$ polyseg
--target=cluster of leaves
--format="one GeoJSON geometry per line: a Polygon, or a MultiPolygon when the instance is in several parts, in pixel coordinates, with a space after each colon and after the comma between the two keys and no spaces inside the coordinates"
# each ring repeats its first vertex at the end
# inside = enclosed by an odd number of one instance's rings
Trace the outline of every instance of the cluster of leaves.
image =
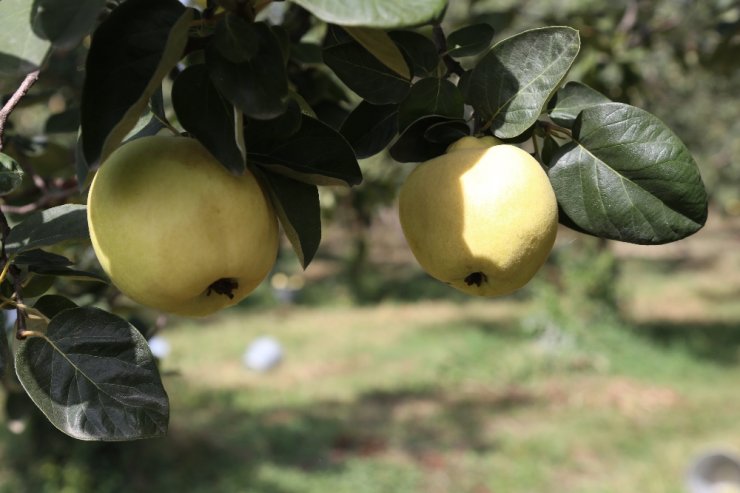
{"type": "MultiPolygon", "coordinates": [[[[682,142],[658,118],[636,107],[613,101],[578,81],[563,84],[581,46],[578,31],[558,26],[526,31],[494,43],[496,33],[489,24],[474,24],[446,34],[441,27],[445,0],[297,0],[292,4],[235,0],[208,1],[203,10],[187,7],[175,0],[126,0],[111,10],[103,0],[71,3],[65,0],[3,0],[0,13],[32,20],[24,31],[6,35],[1,70],[18,76],[43,65],[51,52],[71,49],[92,32],[79,108],[77,182],[84,187],[92,170],[123,142],[169,129],[198,139],[231,173],[257,173],[269,191],[281,222],[303,266],[308,265],[318,248],[321,232],[318,185],[358,185],[363,177],[357,160],[386,151],[399,163],[424,161],[442,154],[450,143],[465,135],[492,135],[512,143],[530,142],[553,183],[564,225],[595,236],[649,245],[675,241],[697,231],[706,222],[706,194],[694,161],[682,142]]],[[[168,400],[145,340],[134,326],[117,316],[95,308],[80,307],[60,295],[43,295],[32,306],[24,302],[32,297],[24,281],[40,274],[96,277],[72,266],[67,258],[42,249],[65,240],[87,237],[83,205],[63,205],[34,213],[3,233],[4,303],[17,311],[14,352],[2,338],[5,370],[14,366],[21,386],[52,423],[66,433],[82,439],[124,440],[156,436],[167,430],[168,400]]],[[[4,157],[0,192],[7,193],[18,185],[21,169],[10,157],[4,157]]]]}

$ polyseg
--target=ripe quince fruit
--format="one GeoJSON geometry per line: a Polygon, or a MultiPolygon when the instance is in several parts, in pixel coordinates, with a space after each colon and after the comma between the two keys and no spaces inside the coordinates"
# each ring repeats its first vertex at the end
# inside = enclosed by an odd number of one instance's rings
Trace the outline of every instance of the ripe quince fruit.
{"type": "Polygon", "coordinates": [[[230,173],[194,138],[158,135],[133,140],[116,149],[103,163],[92,181],[88,201],[88,223],[93,247],[103,269],[122,292],[141,304],[168,312],[188,316],[203,316],[239,302],[257,287],[274,266],[278,248],[278,229],[277,218],[269,199],[254,175],[248,171],[238,177],[230,173]]]}
{"type": "Polygon", "coordinates": [[[555,195],[547,176],[538,162],[525,151],[515,146],[504,144],[492,137],[464,137],[451,145],[445,154],[418,165],[407,178],[401,188],[399,198],[399,215],[402,228],[411,250],[421,267],[433,277],[469,294],[483,296],[498,296],[512,293],[526,284],[545,262],[554,244],[558,223],[558,209],[555,195]]]}

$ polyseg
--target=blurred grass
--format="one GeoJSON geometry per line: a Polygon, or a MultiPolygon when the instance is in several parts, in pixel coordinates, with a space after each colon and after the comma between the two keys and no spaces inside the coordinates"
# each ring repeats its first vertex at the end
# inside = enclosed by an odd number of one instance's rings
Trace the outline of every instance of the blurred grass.
{"type": "MultiPolygon", "coordinates": [[[[490,493],[494,492],[661,493],[681,492],[685,469],[694,455],[713,445],[740,447],[739,398],[740,310],[733,300],[740,291],[740,277],[732,268],[740,258],[729,246],[739,228],[734,223],[717,225],[677,245],[648,248],[611,244],[606,251],[582,236],[561,235],[552,262],[521,295],[497,300],[480,300],[436,294],[437,285],[417,271],[397,269],[388,284],[402,295],[386,295],[370,306],[355,306],[340,274],[309,282],[295,305],[279,303],[266,285],[244,306],[201,321],[174,320],[163,333],[173,348],[161,368],[172,403],[171,430],[164,439],[122,444],[82,443],[66,438],[38,416],[21,436],[0,430],[0,492],[109,492],[150,491],[282,493],[490,493]],[[285,349],[285,362],[270,374],[246,371],[240,360],[248,344],[261,334],[276,337],[285,349]]],[[[369,292],[381,293],[384,271],[378,267],[369,292]]]]}

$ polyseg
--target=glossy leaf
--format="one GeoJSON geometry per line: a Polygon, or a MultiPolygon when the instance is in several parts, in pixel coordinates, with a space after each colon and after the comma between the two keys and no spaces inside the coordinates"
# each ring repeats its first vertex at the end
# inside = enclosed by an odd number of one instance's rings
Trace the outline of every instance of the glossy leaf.
{"type": "Polygon", "coordinates": [[[660,244],[678,240],[692,234],[702,227],[707,217],[707,196],[697,167],[687,148],[658,118],[643,110],[621,103],[604,103],[582,110],[574,126],[574,142],[565,145],[555,152],[548,172],[562,210],[581,229],[596,236],[640,244],[660,244]]]}
{"type": "Polygon", "coordinates": [[[345,27],[345,31],[364,48],[387,67],[405,79],[411,79],[411,73],[408,65],[401,51],[398,47],[384,30],[364,27],[345,27]]]}
{"type": "Polygon", "coordinates": [[[89,235],[85,206],[76,204],[63,205],[32,213],[20,223],[12,228],[8,235],[5,247],[7,252],[11,254],[56,244],[66,240],[87,239],[89,235]]]}
{"type": "Polygon", "coordinates": [[[121,441],[163,436],[167,430],[169,415],[169,403],[159,375],[155,361],[143,336],[125,320],[97,308],[86,307],[62,310],[52,319],[45,334],[28,338],[20,342],[16,354],[17,374],[25,390],[53,425],[70,436],[83,440],[121,441]]]}
{"type": "Polygon", "coordinates": [[[385,104],[398,103],[408,94],[410,87],[410,79],[401,76],[389,68],[354,40],[344,40],[325,47],[323,53],[324,62],[337,76],[348,87],[362,98],[373,104],[385,104]]]}
{"type": "Polygon", "coordinates": [[[473,24],[459,29],[449,34],[447,41],[448,49],[447,54],[454,58],[458,58],[477,55],[488,49],[491,45],[494,35],[494,28],[488,24],[473,24]]]}
{"type": "Polygon", "coordinates": [[[424,138],[430,142],[447,146],[463,137],[468,136],[472,133],[467,123],[461,120],[452,120],[450,121],[443,121],[429,126],[424,133],[424,138]]]}
{"type": "Polygon", "coordinates": [[[451,82],[445,79],[433,78],[427,78],[418,81],[413,85],[409,94],[399,106],[399,128],[402,130],[421,117],[429,115],[438,115],[456,119],[463,118],[464,104],[462,95],[456,86],[451,82]]]}
{"type": "Polygon", "coordinates": [[[598,104],[612,102],[609,98],[599,92],[584,84],[576,81],[570,81],[562,88],[558,90],[550,105],[549,113],[552,120],[556,123],[567,128],[571,128],[579,113],[583,110],[598,104]]]}
{"type": "MultiPolygon", "coordinates": [[[[420,162],[425,161],[443,154],[447,148],[449,144],[448,142],[435,142],[426,137],[428,131],[435,126],[444,123],[455,122],[467,126],[463,120],[457,120],[442,116],[435,115],[421,117],[405,129],[389,149],[390,155],[395,161],[403,163],[410,162],[420,162]]],[[[432,135],[436,136],[432,130],[432,135]]]]}
{"type": "MultiPolygon", "coordinates": [[[[270,119],[281,115],[286,109],[288,101],[288,91],[287,76],[279,40],[265,23],[246,24],[253,37],[258,40],[256,51],[249,59],[239,62],[234,62],[221,52],[217,44],[213,43],[206,48],[206,63],[212,80],[216,88],[235,106],[247,116],[258,119],[270,119]]],[[[235,24],[234,28],[243,24],[235,24]]]]}
{"type": "Polygon", "coordinates": [[[217,160],[227,169],[237,175],[243,173],[246,167],[246,162],[238,146],[235,138],[234,115],[234,108],[220,93],[212,83],[205,64],[191,65],[178,75],[173,84],[172,91],[172,103],[180,123],[186,130],[202,143],[217,160]]]}
{"type": "Polygon", "coordinates": [[[64,48],[71,48],[77,45],[84,37],[88,35],[95,25],[99,15],[105,5],[106,0],[34,0],[33,5],[34,9],[32,15],[34,29],[39,37],[50,40],[57,46],[64,48]]]}
{"type": "Polygon", "coordinates": [[[176,0],[128,0],[113,11],[94,33],[86,64],[86,72],[81,105],[81,120],[83,148],[86,161],[91,164],[108,156],[122,141],[136,123],[164,78],[181,57],[187,41],[189,25],[193,15],[193,9],[186,9],[176,0]]]}
{"type": "Polygon", "coordinates": [[[283,140],[265,141],[257,138],[247,139],[248,161],[260,165],[268,171],[284,175],[302,182],[319,185],[355,185],[361,183],[362,175],[352,148],[340,134],[322,122],[304,115],[300,129],[295,133],[283,140]]]}
{"type": "Polygon", "coordinates": [[[267,172],[263,174],[280,222],[304,269],[308,266],[318,249],[321,237],[320,206],[317,186],[297,181],[281,175],[267,172]]]}
{"type": "Polygon", "coordinates": [[[427,77],[437,75],[437,69],[441,61],[436,47],[433,41],[425,36],[414,31],[392,31],[388,34],[394,42],[398,45],[405,57],[408,64],[412,69],[413,75],[420,77],[427,77]]]}
{"type": "Polygon", "coordinates": [[[551,96],[560,85],[578,52],[580,45],[578,31],[568,27],[549,27],[527,31],[504,40],[497,44],[479,61],[466,82],[466,102],[474,107],[479,116],[493,131],[494,135],[500,138],[514,138],[532,126],[542,112],[551,96]]]}
{"type": "Polygon", "coordinates": [[[37,266],[59,268],[68,267],[74,263],[65,256],[38,249],[24,250],[12,258],[12,262],[16,265],[37,266]]]}
{"type": "Polygon", "coordinates": [[[0,76],[14,76],[23,75],[39,68],[44,60],[50,48],[50,42],[40,38],[33,32],[30,22],[33,10],[33,3],[29,0],[0,0],[0,76]]]}
{"type": "Polygon", "coordinates": [[[394,104],[384,105],[373,105],[362,100],[343,123],[340,132],[350,144],[354,150],[357,158],[362,159],[372,156],[384,150],[398,132],[398,105],[394,104]]]}
{"type": "Polygon", "coordinates": [[[24,173],[19,164],[10,156],[0,152],[0,195],[5,195],[16,189],[22,182],[24,173]]]}
{"type": "Polygon", "coordinates": [[[439,16],[446,5],[446,0],[368,0],[356,1],[336,0],[294,0],[296,4],[301,6],[323,21],[330,23],[347,26],[365,26],[383,28],[390,28],[423,24],[439,16]]]}

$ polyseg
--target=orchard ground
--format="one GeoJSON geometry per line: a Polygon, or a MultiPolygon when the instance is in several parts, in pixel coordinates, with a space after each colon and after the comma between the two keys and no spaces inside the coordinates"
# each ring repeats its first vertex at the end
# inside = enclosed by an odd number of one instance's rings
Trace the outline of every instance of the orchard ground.
{"type": "MultiPolygon", "coordinates": [[[[246,306],[203,321],[174,320],[163,333],[173,346],[170,356],[161,363],[172,405],[171,430],[166,439],[120,444],[81,443],[61,436],[42,419],[30,427],[44,442],[2,431],[0,459],[0,492],[69,492],[160,491],[279,493],[365,493],[632,492],[682,492],[685,469],[694,456],[710,446],[740,447],[740,358],[740,253],[735,247],[740,236],[740,219],[711,215],[708,227],[687,240],[657,248],[611,243],[620,271],[617,288],[620,317],[594,302],[573,312],[544,271],[524,293],[497,300],[469,299],[423,277],[399,243],[391,216],[380,215],[369,233],[368,266],[361,272],[363,299],[343,283],[342,266],[348,240],[329,229],[322,256],[310,268],[297,305],[279,304],[266,284],[246,306]],[[240,360],[249,342],[265,333],[281,340],[286,359],[278,369],[268,374],[249,373],[240,360]]],[[[556,245],[556,255],[565,256],[588,241],[583,235],[563,234],[556,245]]],[[[293,265],[286,261],[278,265],[292,273],[293,265]]],[[[586,276],[590,265],[587,257],[581,266],[586,276]]]]}

